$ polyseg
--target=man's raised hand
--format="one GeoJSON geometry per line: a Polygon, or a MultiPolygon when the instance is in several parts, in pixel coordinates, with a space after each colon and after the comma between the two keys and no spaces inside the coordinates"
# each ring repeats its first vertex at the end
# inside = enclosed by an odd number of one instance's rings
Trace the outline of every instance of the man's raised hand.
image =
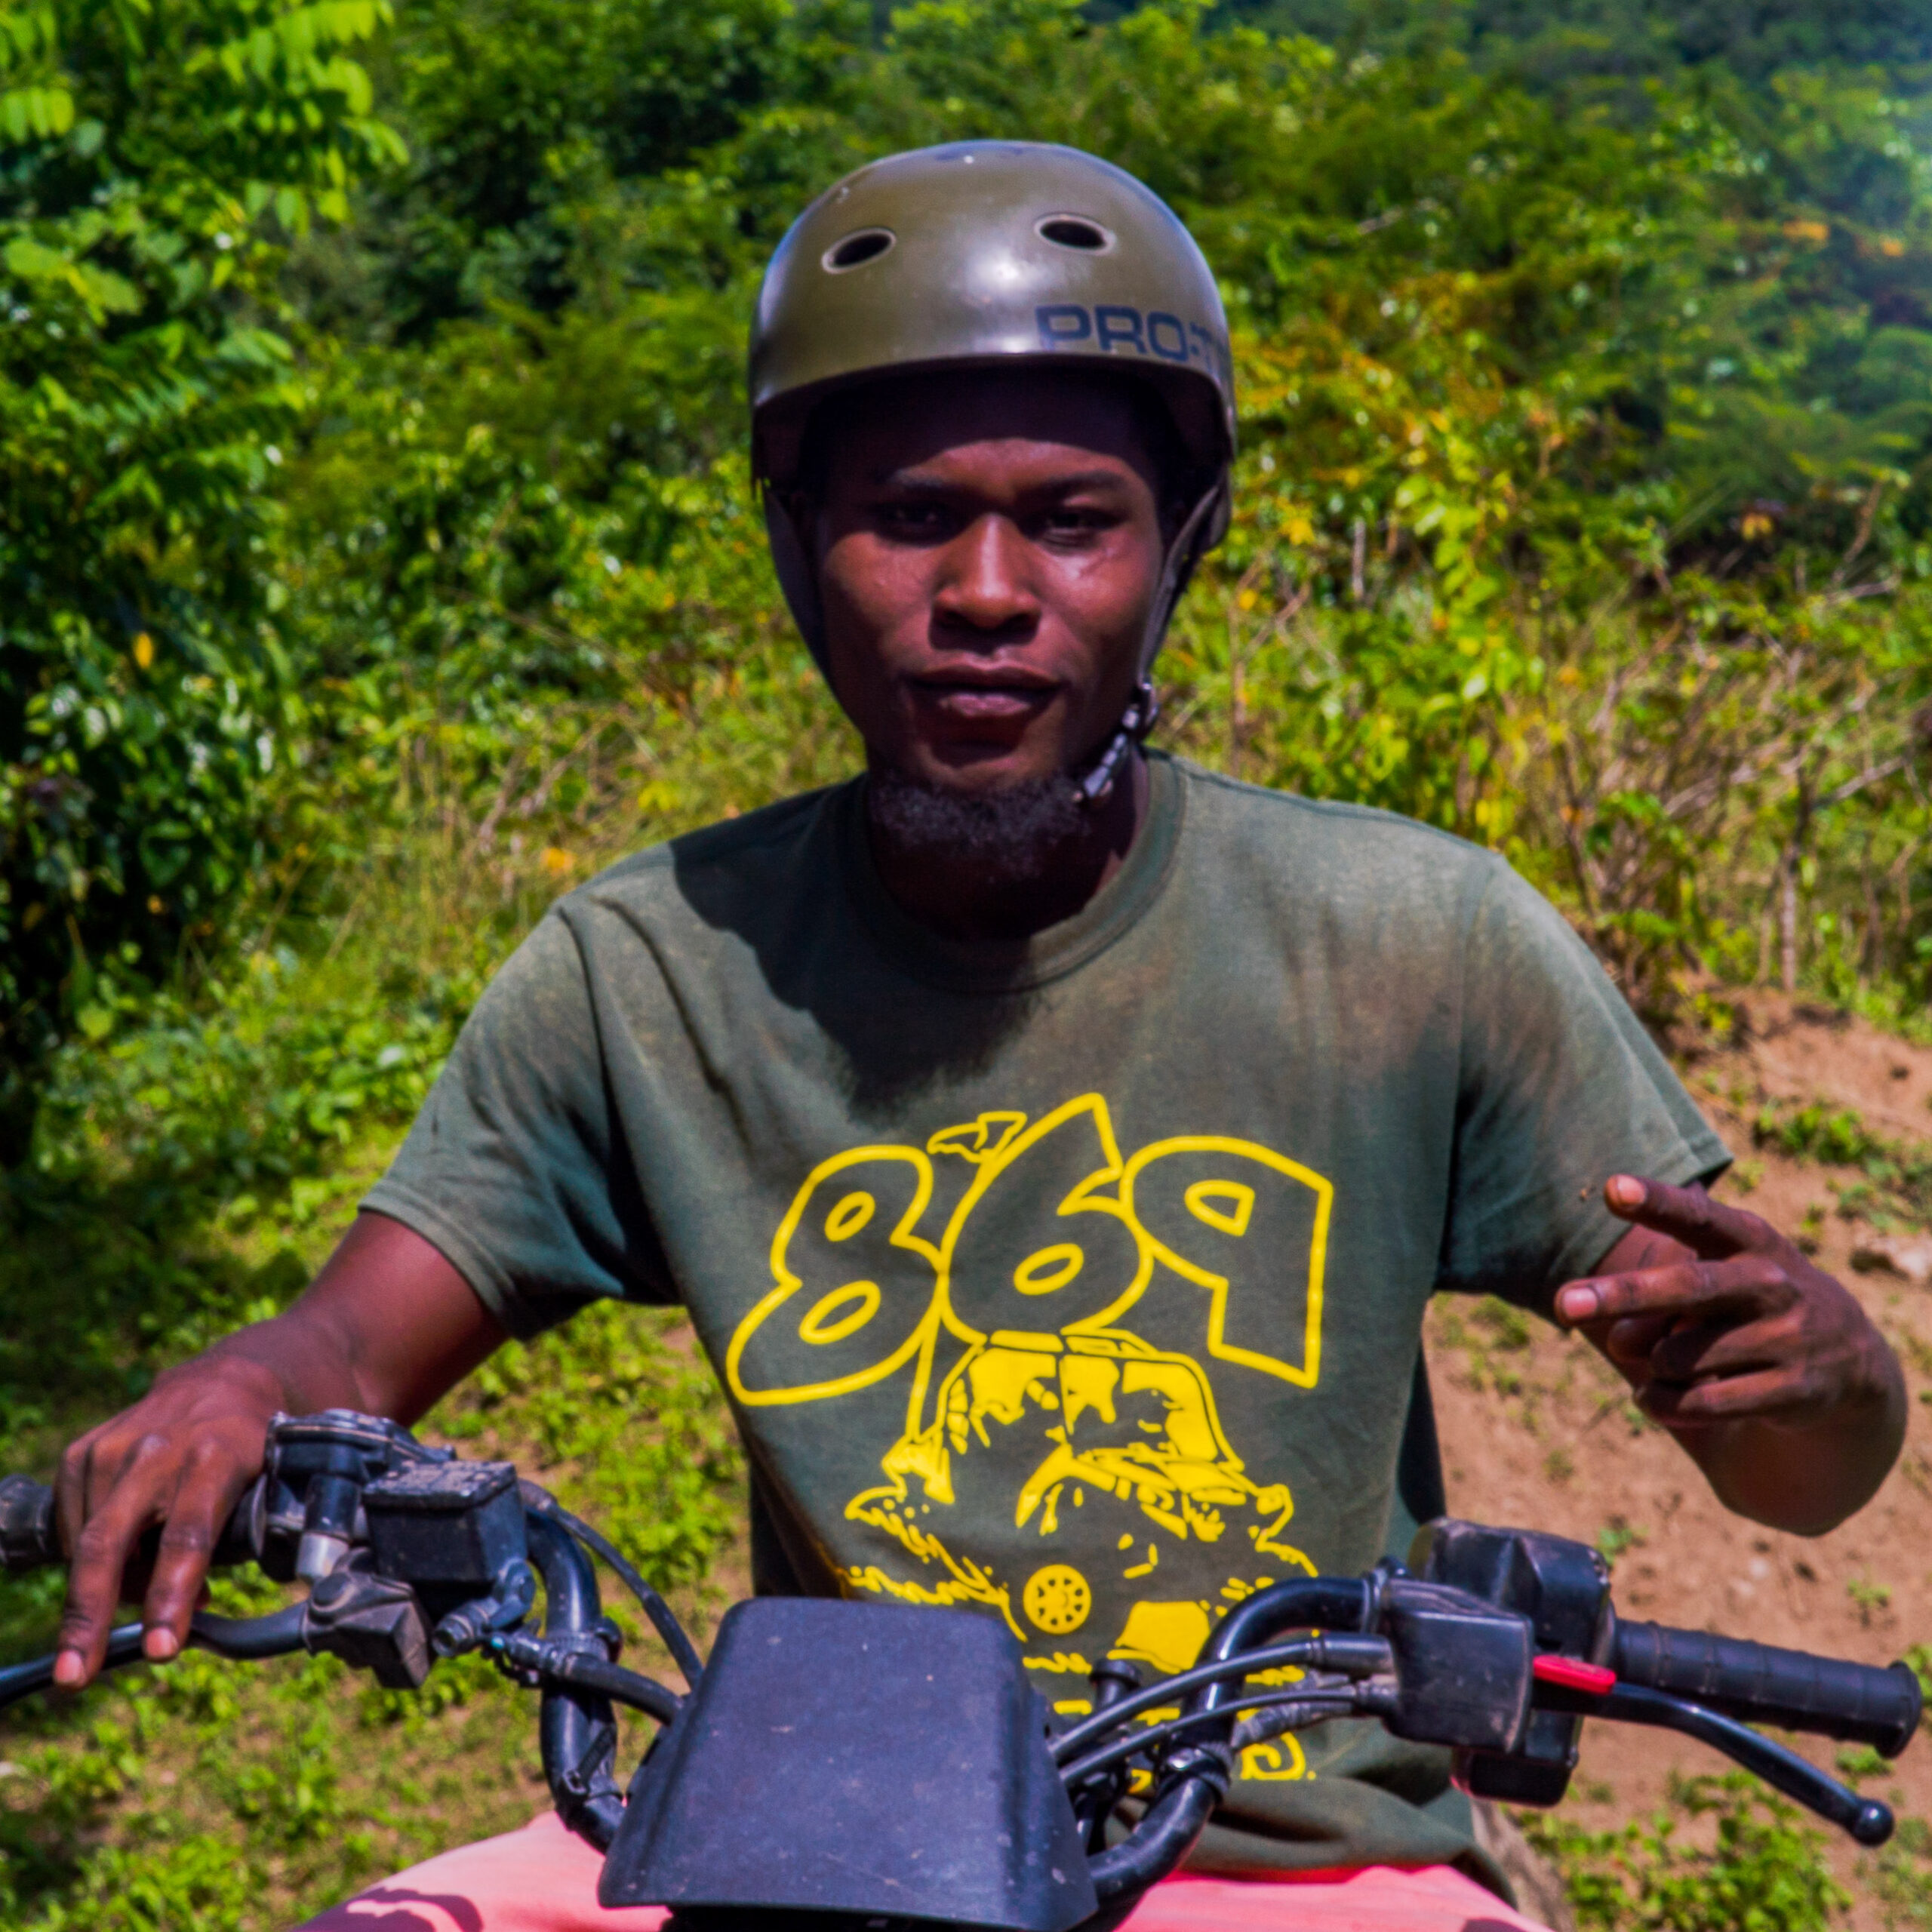
{"type": "Polygon", "coordinates": [[[1555,1298],[1557,1318],[1585,1334],[1627,1377],[1646,1414],[1677,1434],[1730,1506],[1774,1526],[1813,1533],[1832,1527],[1870,1497],[1895,1459],[1903,1435],[1906,1404],[1903,1377],[1892,1352],[1850,1292],[1758,1216],[1715,1201],[1703,1189],[1619,1174],[1604,1184],[1605,1204],[1632,1226],[1592,1275],[1565,1284],[1555,1298]]]}

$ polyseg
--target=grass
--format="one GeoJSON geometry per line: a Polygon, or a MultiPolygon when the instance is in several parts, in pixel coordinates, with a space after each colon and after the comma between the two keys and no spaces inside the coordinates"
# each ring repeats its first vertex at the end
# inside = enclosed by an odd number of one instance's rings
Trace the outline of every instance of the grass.
{"type": "Polygon", "coordinates": [[[1595,1546],[1607,1562],[1613,1565],[1627,1550],[1642,1546],[1647,1540],[1648,1531],[1644,1527],[1630,1524],[1620,1515],[1614,1515],[1597,1534],[1595,1546]]]}
{"type": "Polygon", "coordinates": [[[1580,1932],[1823,1932],[1852,1901],[1819,1861],[1820,1835],[1801,1824],[1795,1809],[1741,1773],[1673,1781],[1668,1809],[1612,1832],[1591,1832],[1557,1814],[1525,1814],[1525,1835],[1564,1873],[1580,1932]]]}
{"type": "MultiPolygon", "coordinates": [[[[1855,1109],[1771,1101],[1758,1108],[1751,1125],[1755,1143],[1798,1159],[1853,1171],[1848,1177],[1832,1182],[1841,1216],[1863,1217],[1882,1233],[1897,1225],[1923,1226],[1932,1221],[1932,1150],[1926,1144],[1888,1137],[1870,1128],[1855,1109]]],[[[1814,1208],[1805,1217],[1814,1243],[1822,1225],[1823,1210],[1814,1208]]],[[[1932,1117],[1928,1117],[1928,1137],[1932,1137],[1932,1117]]]]}
{"type": "Polygon", "coordinates": [[[1877,1901],[1888,1932],[1924,1932],[1932,1927],[1932,1829],[1921,1819],[1903,1820],[1893,1841],[1864,1863],[1860,1876],[1877,1901]]]}
{"type": "Polygon", "coordinates": [[[1847,1592],[1859,1614],[1861,1623],[1869,1626],[1875,1614],[1889,1607],[1892,1594],[1890,1587],[1863,1574],[1852,1577],[1847,1583],[1847,1592]]]}

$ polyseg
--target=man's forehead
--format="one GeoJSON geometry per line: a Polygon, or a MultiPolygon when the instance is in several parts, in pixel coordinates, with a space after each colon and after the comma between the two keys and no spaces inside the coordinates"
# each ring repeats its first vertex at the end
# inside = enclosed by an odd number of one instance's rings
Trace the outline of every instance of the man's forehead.
{"type": "Polygon", "coordinates": [[[872,482],[938,481],[946,472],[987,466],[1068,472],[1057,481],[1069,488],[1118,480],[1122,468],[1144,471],[1149,456],[1131,393],[1123,383],[1056,379],[1043,372],[931,375],[894,383],[863,398],[829,438],[833,466],[872,482]]]}

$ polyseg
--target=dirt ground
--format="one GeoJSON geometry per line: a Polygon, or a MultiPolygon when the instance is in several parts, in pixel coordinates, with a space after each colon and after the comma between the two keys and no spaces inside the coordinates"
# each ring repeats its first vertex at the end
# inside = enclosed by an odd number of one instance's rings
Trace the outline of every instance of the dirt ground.
{"type": "MultiPolygon", "coordinates": [[[[1873,1503],[1837,1531],[1814,1540],[1770,1532],[1726,1513],[1675,1443],[1628,1406],[1620,1379],[1585,1344],[1531,1322],[1529,1337],[1451,1303],[1432,1316],[1429,1346],[1452,1511],[1476,1520],[1543,1529],[1616,1548],[1615,1600],[1629,1614],[1883,1663],[1932,1634],[1932,1293],[1891,1273],[1854,1272],[1849,1260],[1863,1226],[1841,1217],[1831,1182],[1853,1174],[1752,1147],[1749,1117],[1764,1099],[1820,1100],[1857,1110],[1869,1127],[1891,1139],[1932,1142],[1932,1054],[1863,1026],[1762,995],[1753,996],[1740,1036],[1724,1051],[1696,1057],[1687,1072],[1700,1104],[1741,1159],[1718,1192],[1794,1233],[1810,1218],[1820,1263],[1847,1284],[1898,1348],[1914,1398],[1906,1454],[1873,1503]]],[[[1591,1724],[1566,1810],[1580,1823],[1607,1829],[1660,1802],[1670,1775],[1730,1768],[1714,1752],[1668,1732],[1591,1724]]],[[[1932,1737],[1923,1734],[1901,1760],[1863,1785],[1905,1812],[1932,1817],[1932,1737]]],[[[1832,1864],[1857,1891],[1857,1848],[1833,1833],[1832,1864]]],[[[1850,1921],[1862,1931],[1881,1922],[1863,1898],[1850,1921]]],[[[1830,1766],[1838,1748],[1826,1743],[1807,1752],[1830,1766]]]]}

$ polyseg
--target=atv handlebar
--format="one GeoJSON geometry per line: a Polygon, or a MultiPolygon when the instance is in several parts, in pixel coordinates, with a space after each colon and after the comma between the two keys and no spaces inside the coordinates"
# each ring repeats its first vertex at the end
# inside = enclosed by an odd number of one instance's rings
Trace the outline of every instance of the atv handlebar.
{"type": "Polygon", "coordinates": [[[0,1479],[0,1567],[10,1575],[59,1564],[62,1556],[54,1521],[54,1494],[52,1489],[23,1475],[14,1475],[0,1479]]]}
{"type": "MultiPolygon", "coordinates": [[[[1672,1727],[1714,1746],[1869,1846],[1890,1835],[1892,1815],[1748,1725],[1752,1721],[1869,1744],[1889,1758],[1904,1749],[1920,1723],[1920,1685],[1906,1665],[1878,1668],[1615,1617],[1606,1563],[1586,1545],[1443,1519],[1423,1531],[1408,1569],[1386,1562],[1364,1577],[1301,1578],[1258,1591],[1223,1619],[1194,1668],[1145,1688],[1133,1664],[1107,1659],[1094,1670],[1092,1714],[1057,1728],[1048,1760],[1087,1853],[1094,1897],[1110,1914],[1178,1866],[1201,1834],[1246,1746],[1342,1716],[1375,1717],[1394,1735],[1452,1749],[1458,1781],[1474,1794],[1549,1805],[1567,1788],[1583,1716],[1672,1727]],[[1124,1841],[1109,1845],[1107,1824],[1137,1774],[1146,1808],[1124,1841]]],[[[558,1810],[574,1832],[608,1850],[627,1811],[613,1776],[615,1702],[674,1726],[707,1673],[669,1608],[613,1545],[503,1463],[463,1462],[376,1418],[331,1411],[271,1425],[263,1472],[239,1501],[214,1553],[217,1563],[256,1562],[272,1578],[310,1583],[308,1600],[260,1619],[193,1618],[190,1644],[236,1660],[327,1651],[399,1688],[419,1686],[435,1660],[480,1648],[515,1681],[540,1691],[542,1761],[558,1810]],[[620,1632],[601,1611],[592,1553],[616,1568],[663,1638],[691,1688],[685,1696],[618,1664],[620,1632]],[[542,1629],[529,1627],[540,1579],[542,1629]]],[[[61,1562],[51,1491],[16,1475],[0,1481],[0,1567],[14,1574],[61,1562]]],[[[51,1685],[51,1657],[0,1669],[0,1708],[51,1685]]],[[[140,1660],[142,1626],[112,1632],[106,1668],[140,1660]]]]}
{"type": "MultiPolygon", "coordinates": [[[[0,1573],[14,1575],[60,1565],[66,1559],[59,1540],[54,1489],[21,1475],[0,1477],[0,1573]]],[[[260,1478],[244,1494],[217,1540],[211,1561],[215,1567],[232,1567],[257,1558],[251,1537],[251,1525],[263,1483],[260,1478]]],[[[158,1530],[149,1532],[149,1541],[158,1537],[158,1530]]]]}
{"type": "Polygon", "coordinates": [[[1608,1663],[1620,1681],[1678,1696],[1741,1721],[1869,1744],[1886,1758],[1897,1757],[1915,1733],[1920,1719],[1922,1695],[1915,1673],[1903,1662],[1880,1668],[1698,1632],[1619,1619],[1608,1663]]]}

